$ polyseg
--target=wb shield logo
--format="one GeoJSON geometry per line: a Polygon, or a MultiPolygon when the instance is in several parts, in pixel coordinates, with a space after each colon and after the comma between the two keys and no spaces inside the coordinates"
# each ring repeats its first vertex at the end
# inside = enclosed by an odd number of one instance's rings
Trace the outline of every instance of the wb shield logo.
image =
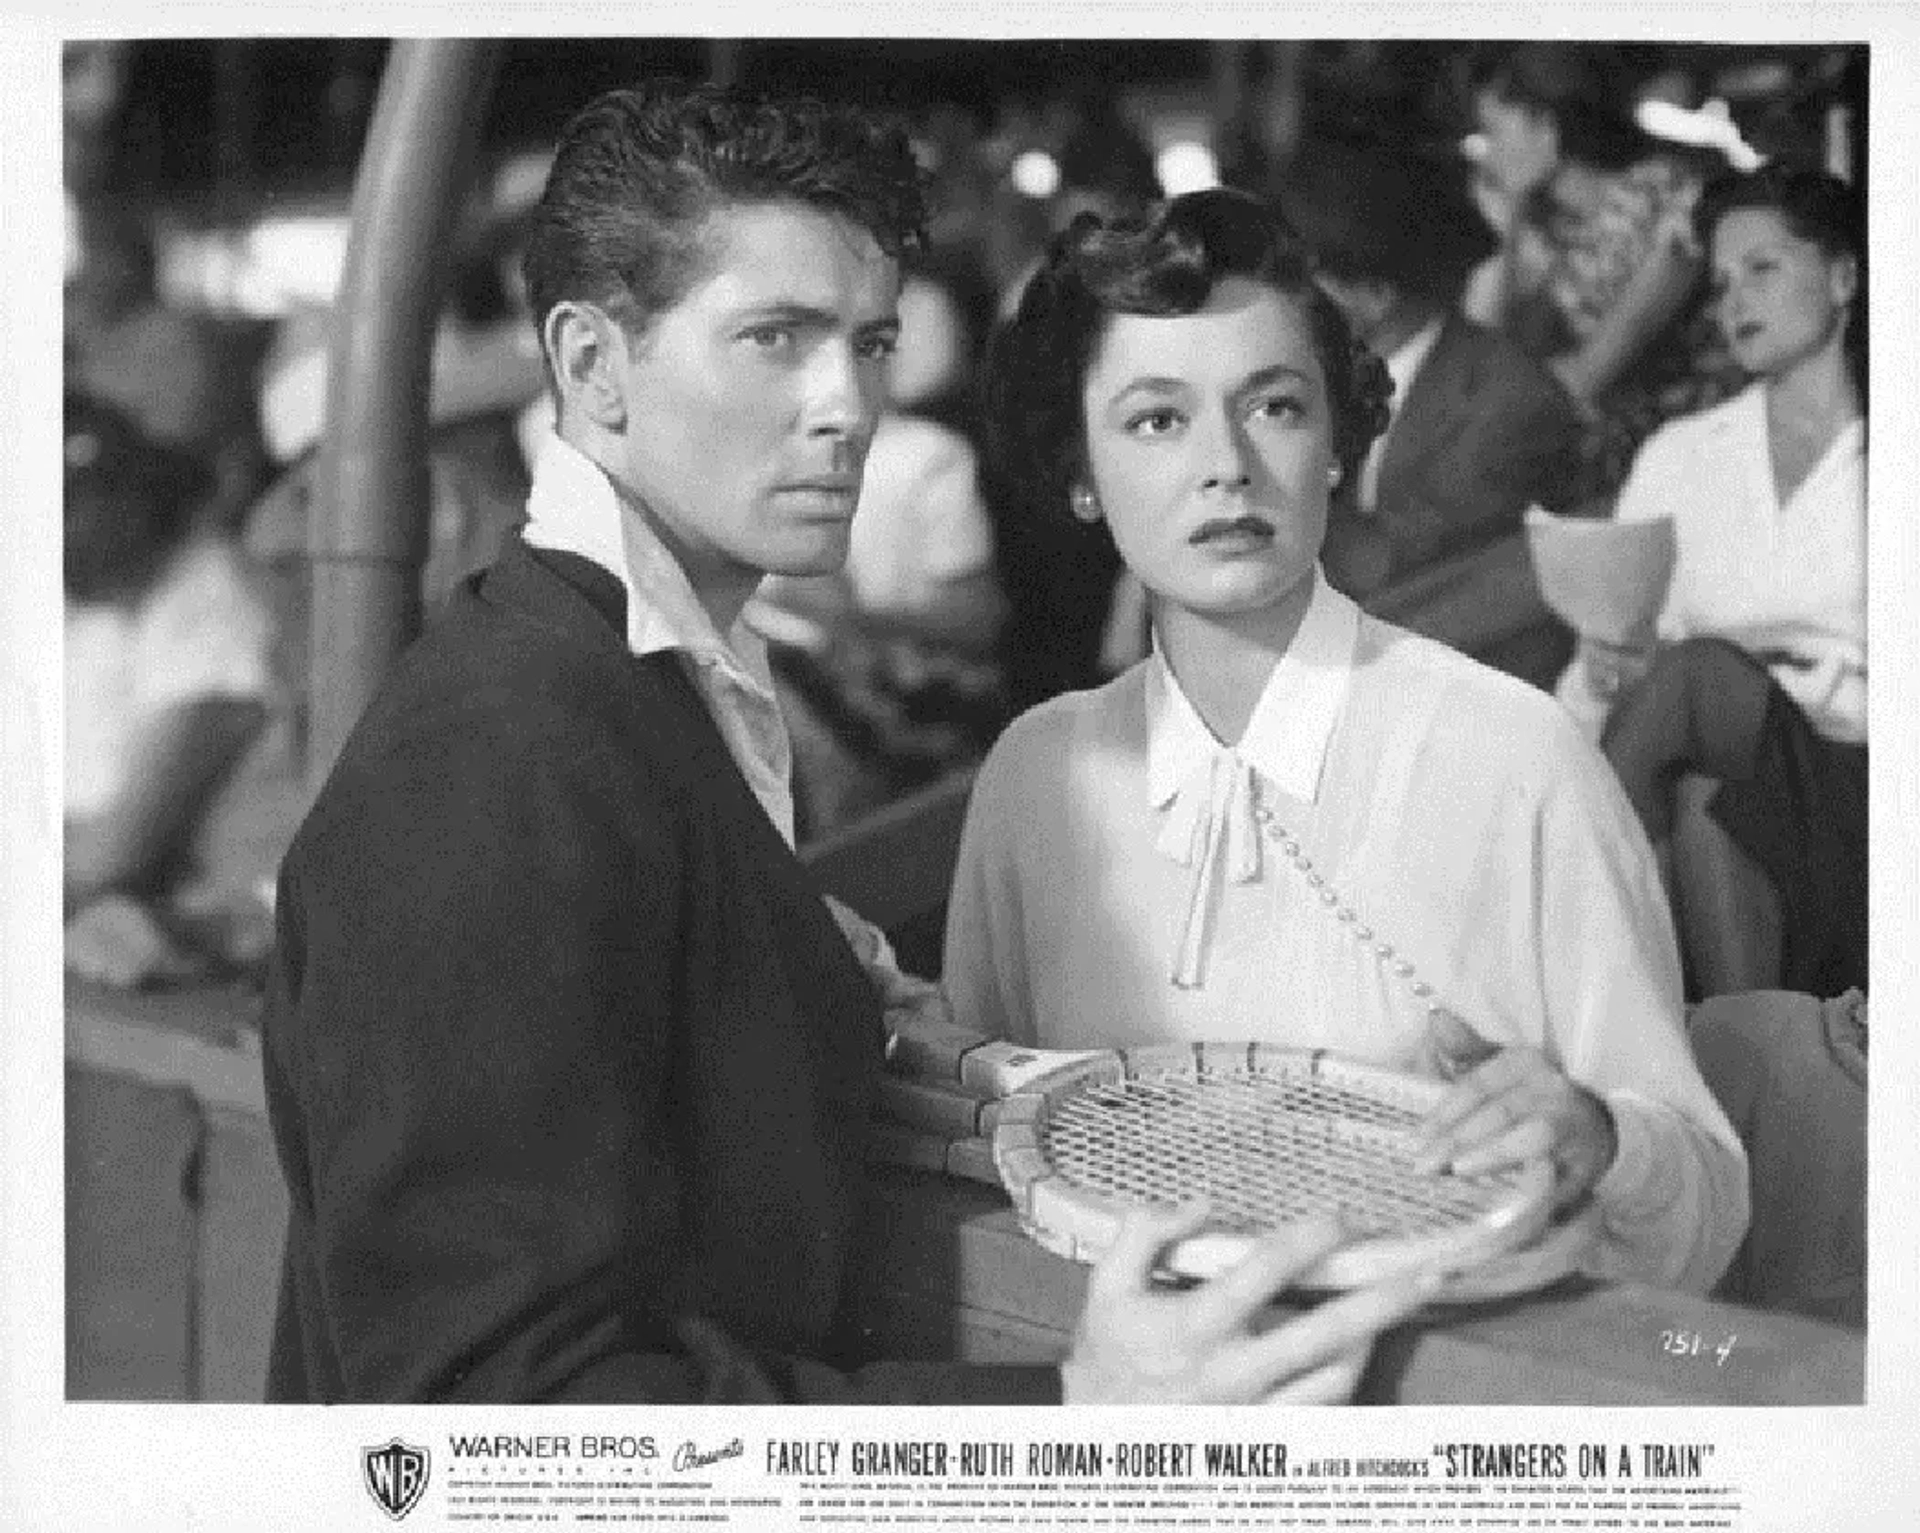
{"type": "Polygon", "coordinates": [[[425,1490],[429,1472],[429,1454],[425,1448],[417,1448],[396,1439],[382,1446],[362,1449],[364,1484],[376,1503],[394,1520],[404,1518],[414,1507],[425,1490]]]}

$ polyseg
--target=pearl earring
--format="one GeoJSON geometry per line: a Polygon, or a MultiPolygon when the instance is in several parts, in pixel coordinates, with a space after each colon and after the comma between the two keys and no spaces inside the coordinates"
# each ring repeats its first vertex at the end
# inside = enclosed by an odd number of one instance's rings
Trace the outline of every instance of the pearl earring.
{"type": "Polygon", "coordinates": [[[1070,502],[1072,511],[1076,518],[1087,523],[1097,522],[1100,518],[1100,506],[1096,495],[1089,487],[1077,486],[1070,492],[1070,502]]]}
{"type": "Polygon", "coordinates": [[[1339,486],[1342,476],[1342,471],[1339,465],[1331,465],[1328,470],[1328,481],[1330,488],[1339,486]]]}

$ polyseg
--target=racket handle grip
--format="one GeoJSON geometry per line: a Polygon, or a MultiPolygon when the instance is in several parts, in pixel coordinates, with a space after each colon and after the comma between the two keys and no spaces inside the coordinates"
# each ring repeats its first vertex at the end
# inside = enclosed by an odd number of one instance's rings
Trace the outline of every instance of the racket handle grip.
{"type": "Polygon", "coordinates": [[[1113,1080],[1123,1078],[1126,1069],[1121,1055],[1111,1050],[1071,1051],[1037,1050],[995,1039],[968,1052],[960,1061],[960,1082],[970,1091],[998,1099],[1031,1089],[1040,1079],[1065,1066],[1097,1060],[1111,1060],[1113,1080]]]}

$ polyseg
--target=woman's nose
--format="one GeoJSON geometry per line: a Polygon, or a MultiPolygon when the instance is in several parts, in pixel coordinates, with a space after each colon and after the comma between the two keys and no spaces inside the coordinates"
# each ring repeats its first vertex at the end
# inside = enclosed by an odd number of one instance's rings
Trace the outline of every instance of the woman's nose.
{"type": "Polygon", "coordinates": [[[1204,418],[1197,445],[1202,488],[1210,490],[1242,489],[1250,483],[1247,447],[1237,423],[1224,411],[1217,415],[1204,418]]]}

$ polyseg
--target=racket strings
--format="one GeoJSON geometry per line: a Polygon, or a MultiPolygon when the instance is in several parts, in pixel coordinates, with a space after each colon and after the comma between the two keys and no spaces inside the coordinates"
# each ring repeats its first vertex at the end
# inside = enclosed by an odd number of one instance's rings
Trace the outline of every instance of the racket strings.
{"type": "Polygon", "coordinates": [[[1370,1234],[1416,1234],[1474,1220],[1513,1185],[1506,1175],[1466,1178],[1421,1173],[1414,1169],[1415,1131],[1422,1115],[1413,1108],[1310,1076],[1274,1076],[1244,1071],[1143,1077],[1083,1088],[1051,1102],[1042,1134],[1048,1157],[1058,1174],[1091,1190],[1132,1201],[1178,1201],[1204,1194],[1213,1205],[1216,1226],[1253,1232],[1315,1214],[1335,1213],[1370,1234]]]}

